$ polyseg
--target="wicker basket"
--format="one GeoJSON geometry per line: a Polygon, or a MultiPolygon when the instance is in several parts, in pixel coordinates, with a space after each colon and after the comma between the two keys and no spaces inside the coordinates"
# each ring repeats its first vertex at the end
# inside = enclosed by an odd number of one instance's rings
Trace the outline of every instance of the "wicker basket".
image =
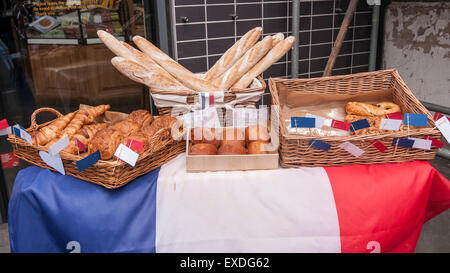
{"type": "MultiPolygon", "coordinates": [[[[121,160],[111,160],[107,161],[99,160],[97,163],[81,172],[79,172],[76,165],[76,161],[81,160],[83,156],[69,154],[62,151],[60,154],[64,167],[65,173],[79,179],[97,184],[110,189],[117,188],[125,185],[132,180],[157,168],[169,161],[186,150],[184,141],[176,141],[170,135],[171,128],[166,128],[158,131],[153,137],[149,144],[149,148],[141,153],[134,168],[121,160]]],[[[31,145],[24,140],[13,135],[9,135],[8,139],[12,146],[16,156],[26,161],[43,168],[55,170],[42,161],[38,151],[47,151],[47,147],[31,145]]],[[[63,115],[56,110],[51,108],[40,108],[33,113],[31,119],[31,126],[26,131],[31,133],[50,123],[51,121],[40,125],[36,124],[36,115],[45,111],[51,112],[55,114],[59,117],[63,115]]]]}
{"type": "Polygon", "coordinates": [[[406,85],[396,70],[384,70],[372,72],[362,73],[349,75],[307,79],[269,79],[269,86],[273,105],[278,105],[280,110],[284,106],[280,105],[279,92],[279,84],[282,84],[287,92],[298,92],[302,94],[333,94],[360,95],[370,91],[392,90],[393,101],[401,107],[403,113],[419,113],[428,115],[428,127],[412,127],[408,130],[395,131],[391,133],[343,136],[307,136],[288,132],[284,122],[287,118],[283,111],[279,112],[280,122],[280,164],[284,167],[315,166],[335,166],[355,164],[377,164],[403,162],[415,160],[430,160],[434,158],[438,149],[434,147],[430,150],[408,148],[392,145],[394,138],[414,137],[419,138],[426,136],[431,136],[438,139],[442,137],[441,133],[437,130],[432,117],[428,110],[421,104],[406,85]],[[355,157],[338,146],[347,140],[365,151],[361,156],[355,157]],[[309,144],[312,138],[329,143],[332,147],[327,151],[311,148],[309,144]],[[381,141],[388,149],[382,153],[371,143],[377,140],[381,141]]]}
{"type": "MultiPolygon", "coordinates": [[[[194,109],[195,102],[198,98],[199,94],[198,92],[188,91],[176,91],[164,90],[150,89],[150,92],[155,102],[156,107],[160,115],[171,115],[174,107],[176,105],[181,107],[186,106],[186,109],[194,109]],[[157,100],[163,98],[168,98],[168,102],[164,106],[158,105],[157,100]],[[175,102],[174,97],[177,97],[175,102]]],[[[259,75],[254,81],[251,88],[243,89],[232,89],[229,91],[223,92],[223,102],[226,104],[231,104],[234,106],[242,106],[255,105],[261,98],[266,88],[265,82],[259,75]],[[243,99],[236,103],[237,96],[242,95],[251,94],[251,93],[255,94],[256,99],[243,99]]]]}

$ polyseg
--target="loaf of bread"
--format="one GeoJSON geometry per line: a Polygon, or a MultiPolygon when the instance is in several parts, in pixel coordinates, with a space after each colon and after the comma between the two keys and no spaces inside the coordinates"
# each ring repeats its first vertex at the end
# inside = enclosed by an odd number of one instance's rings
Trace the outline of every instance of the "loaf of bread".
{"type": "Polygon", "coordinates": [[[273,47],[283,40],[284,40],[284,34],[282,33],[278,33],[272,36],[273,39],[272,42],[272,47],[273,47]]]}
{"type": "Polygon", "coordinates": [[[259,60],[263,58],[266,54],[272,47],[272,36],[266,36],[263,40],[257,43],[240,58],[235,64],[219,77],[216,78],[211,82],[218,87],[223,90],[227,90],[235,83],[248,71],[255,65],[257,64],[259,60]]]}
{"type": "Polygon", "coordinates": [[[295,36],[290,36],[285,39],[276,45],[251,69],[244,75],[243,75],[239,81],[232,86],[232,89],[244,89],[248,87],[253,80],[255,78],[280,59],[291,49],[295,41],[295,36]]]}
{"type": "Polygon", "coordinates": [[[192,146],[189,153],[191,155],[215,155],[217,154],[217,150],[216,146],[208,143],[200,143],[192,146]]]}
{"type": "Polygon", "coordinates": [[[134,43],[146,54],[149,56],[156,62],[173,76],[180,82],[187,87],[193,90],[207,92],[219,91],[219,88],[204,80],[198,77],[190,71],[175,61],[162,51],[144,38],[139,36],[134,36],[133,39],[134,43]]]}
{"type": "Polygon", "coordinates": [[[205,74],[204,79],[208,81],[212,80],[222,75],[226,71],[236,62],[257,42],[261,35],[262,31],[262,27],[257,27],[250,30],[230,48],[225,52],[209,71],[205,74]]]}
{"type": "Polygon", "coordinates": [[[238,144],[237,144],[225,143],[227,144],[222,144],[219,149],[218,152],[219,155],[225,155],[242,154],[246,154],[247,152],[245,147],[238,144]]]}
{"type": "Polygon", "coordinates": [[[143,84],[149,87],[160,90],[177,91],[183,91],[190,90],[178,82],[176,82],[165,76],[159,73],[157,73],[133,61],[120,57],[115,57],[110,61],[116,69],[124,75],[132,80],[143,84]]]}

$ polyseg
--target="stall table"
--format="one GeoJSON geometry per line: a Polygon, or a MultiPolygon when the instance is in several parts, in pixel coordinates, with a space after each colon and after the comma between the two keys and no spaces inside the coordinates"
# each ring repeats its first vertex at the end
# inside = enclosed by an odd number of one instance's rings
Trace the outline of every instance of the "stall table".
{"type": "Polygon", "coordinates": [[[185,173],[185,155],[181,154],[174,160],[118,189],[110,190],[97,185],[34,166],[21,170],[17,176],[9,206],[9,232],[12,252],[414,252],[424,222],[432,218],[450,207],[450,182],[425,161],[379,165],[358,165],[339,167],[283,169],[256,171],[185,173]]]}

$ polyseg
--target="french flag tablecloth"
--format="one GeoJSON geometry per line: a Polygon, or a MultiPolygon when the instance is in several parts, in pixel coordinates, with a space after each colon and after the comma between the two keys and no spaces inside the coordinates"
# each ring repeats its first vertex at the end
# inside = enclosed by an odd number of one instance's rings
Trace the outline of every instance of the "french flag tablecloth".
{"type": "Polygon", "coordinates": [[[282,169],[262,171],[194,173],[185,173],[185,158],[183,154],[159,169],[141,177],[119,189],[111,190],[67,176],[37,167],[30,167],[20,171],[16,179],[9,207],[9,232],[12,252],[413,252],[415,248],[423,223],[450,207],[450,183],[427,162],[416,162],[381,165],[360,165],[341,167],[282,169]]]}

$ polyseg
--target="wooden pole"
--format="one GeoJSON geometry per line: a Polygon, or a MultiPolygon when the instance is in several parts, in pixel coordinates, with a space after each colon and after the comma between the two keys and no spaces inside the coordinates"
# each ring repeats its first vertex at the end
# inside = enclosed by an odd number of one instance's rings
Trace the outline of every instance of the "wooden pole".
{"type": "Polygon", "coordinates": [[[346,11],[345,15],[335,42],[334,44],[329,58],[325,69],[323,75],[323,77],[330,76],[335,62],[337,57],[338,56],[347,31],[350,23],[352,20],[354,12],[356,9],[358,2],[358,0],[351,0],[351,1],[346,11]]]}

